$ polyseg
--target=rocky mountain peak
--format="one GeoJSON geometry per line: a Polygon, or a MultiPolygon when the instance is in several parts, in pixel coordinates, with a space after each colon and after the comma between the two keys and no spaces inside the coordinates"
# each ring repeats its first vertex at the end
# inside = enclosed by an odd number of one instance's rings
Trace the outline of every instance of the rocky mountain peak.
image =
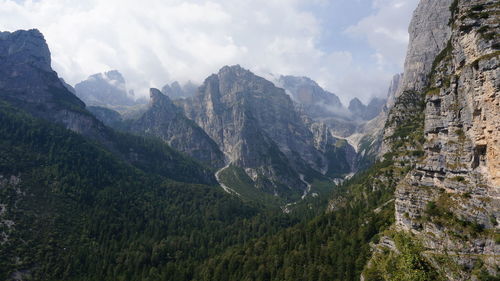
{"type": "Polygon", "coordinates": [[[179,99],[191,97],[196,93],[198,86],[190,81],[186,83],[181,85],[178,81],[175,81],[170,84],[165,84],[167,85],[163,86],[161,92],[173,99],[179,99]]]}
{"type": "Polygon", "coordinates": [[[36,29],[31,29],[29,30],[20,30],[13,32],[0,32],[0,57],[4,60],[8,59],[14,61],[18,64],[29,64],[41,69],[48,71],[51,71],[51,57],[50,52],[43,35],[36,29]]]}
{"type": "Polygon", "coordinates": [[[165,104],[165,103],[169,104],[173,104],[168,96],[164,95],[161,91],[155,88],[151,88],[150,91],[150,104],[154,106],[155,105],[165,104]]]}
{"type": "Polygon", "coordinates": [[[314,137],[312,133],[302,120],[289,95],[282,89],[277,87],[271,82],[254,74],[238,65],[223,67],[218,73],[210,76],[200,88],[197,95],[180,103],[184,107],[187,117],[196,122],[218,145],[225,154],[232,165],[244,170],[247,176],[260,188],[270,193],[286,197],[301,195],[308,186],[301,178],[300,174],[305,175],[319,174],[326,172],[328,164],[321,152],[315,148],[314,137]]]}
{"type": "Polygon", "coordinates": [[[158,137],[174,148],[206,164],[216,168],[224,166],[224,156],[215,143],[200,127],[186,117],[180,108],[175,105],[169,97],[156,88],[150,88],[150,100],[149,107],[144,114],[137,119],[131,121],[130,128],[132,132],[158,137]]]}
{"type": "Polygon", "coordinates": [[[342,108],[343,106],[339,98],[334,94],[323,89],[318,83],[311,79],[307,77],[301,76],[303,77],[293,76],[288,75],[286,76],[280,76],[278,83],[291,94],[292,98],[300,104],[307,107],[310,106],[323,106],[324,110],[342,108]]]}
{"type": "Polygon", "coordinates": [[[113,83],[115,83],[122,87],[124,87],[126,83],[124,78],[122,74],[117,70],[111,70],[100,74],[96,74],[96,75],[100,75],[102,78],[107,80],[113,83]]]}
{"type": "Polygon", "coordinates": [[[202,86],[201,92],[208,87],[217,87],[220,94],[229,96],[237,94],[244,95],[260,93],[265,93],[270,95],[276,93],[274,84],[267,80],[254,74],[250,71],[241,67],[240,65],[235,65],[231,66],[225,66],[219,70],[217,74],[209,77],[202,86]]]}
{"type": "Polygon", "coordinates": [[[399,73],[394,75],[390,83],[390,85],[387,94],[387,108],[391,108],[394,104],[395,97],[399,87],[401,84],[403,77],[403,73],[399,73]]]}
{"type": "Polygon", "coordinates": [[[246,76],[250,76],[254,74],[248,70],[243,68],[239,65],[233,65],[231,66],[225,66],[220,69],[218,73],[218,76],[221,77],[228,76],[226,75],[233,76],[241,77],[246,76]]]}
{"type": "Polygon", "coordinates": [[[365,108],[366,106],[357,98],[353,98],[350,102],[348,108],[351,112],[362,112],[365,108]]]}
{"type": "Polygon", "coordinates": [[[77,96],[81,98],[85,103],[89,105],[112,106],[133,106],[141,102],[135,100],[132,94],[128,92],[125,78],[123,76],[118,70],[112,70],[103,73],[99,73],[91,75],[85,80],[75,85],[75,89],[77,96]]]}

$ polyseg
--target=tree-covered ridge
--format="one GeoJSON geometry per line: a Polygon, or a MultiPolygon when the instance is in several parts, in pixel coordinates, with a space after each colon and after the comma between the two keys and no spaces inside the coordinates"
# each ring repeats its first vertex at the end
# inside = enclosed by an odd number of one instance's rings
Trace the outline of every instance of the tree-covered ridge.
{"type": "Polygon", "coordinates": [[[209,259],[200,270],[195,280],[358,280],[365,263],[370,254],[369,242],[377,240],[377,233],[387,228],[393,221],[393,216],[391,200],[393,189],[392,183],[388,183],[377,190],[372,190],[370,181],[373,176],[383,171],[389,178],[391,173],[390,161],[386,161],[357,176],[335,192],[334,199],[330,204],[331,211],[321,215],[312,220],[282,231],[275,235],[251,241],[246,244],[232,248],[221,255],[209,259]]]}
{"type": "Polygon", "coordinates": [[[17,275],[29,280],[191,280],[194,268],[206,258],[221,252],[230,245],[238,244],[294,224],[297,220],[289,216],[271,215],[243,203],[237,198],[229,196],[216,187],[171,181],[160,174],[147,173],[129,164],[92,142],[59,126],[32,117],[2,102],[0,106],[0,196],[1,200],[0,231],[2,238],[0,245],[0,279],[7,280],[17,275]]]}

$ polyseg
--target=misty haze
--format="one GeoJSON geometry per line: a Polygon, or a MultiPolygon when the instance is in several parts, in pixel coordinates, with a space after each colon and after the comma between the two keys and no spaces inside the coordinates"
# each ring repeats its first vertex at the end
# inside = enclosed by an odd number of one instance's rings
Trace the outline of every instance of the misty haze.
{"type": "Polygon", "coordinates": [[[0,280],[119,280],[226,281],[353,280],[372,281],[500,280],[500,60],[499,3],[489,0],[276,0],[238,1],[156,0],[138,1],[0,0],[0,280]]]}

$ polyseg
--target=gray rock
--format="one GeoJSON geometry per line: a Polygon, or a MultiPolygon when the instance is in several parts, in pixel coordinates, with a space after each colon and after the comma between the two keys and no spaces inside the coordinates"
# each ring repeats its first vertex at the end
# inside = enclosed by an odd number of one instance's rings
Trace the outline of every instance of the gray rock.
{"type": "Polygon", "coordinates": [[[108,108],[96,106],[88,106],[87,109],[90,112],[98,119],[104,123],[106,125],[113,128],[119,127],[123,119],[119,112],[113,110],[108,108]]]}
{"type": "Polygon", "coordinates": [[[104,106],[132,106],[142,102],[140,100],[136,101],[132,91],[128,91],[125,80],[121,74],[121,73],[116,70],[112,70],[104,73],[100,73],[89,76],[87,79],[75,85],[76,95],[82,99],[87,105],[104,106]]]}
{"type": "Polygon", "coordinates": [[[238,66],[225,66],[218,73],[208,77],[195,96],[178,102],[184,109],[187,116],[198,124],[218,145],[225,154],[231,164],[244,168],[248,175],[256,182],[256,186],[274,194],[286,197],[292,194],[301,195],[307,187],[306,183],[300,179],[300,174],[309,176],[326,172],[328,163],[323,154],[314,147],[314,135],[303,122],[300,115],[295,109],[293,102],[283,89],[277,88],[270,82],[238,66]]]}
{"type": "Polygon", "coordinates": [[[167,84],[163,87],[161,91],[171,99],[173,100],[178,99],[188,98],[194,96],[197,90],[198,86],[190,81],[189,81],[181,86],[182,85],[178,82],[176,81],[170,84],[167,84]]]}
{"type": "MultiPolygon", "coordinates": [[[[410,29],[411,37],[403,81],[397,92],[397,98],[402,97],[410,90],[425,102],[424,113],[425,118],[423,132],[424,137],[423,154],[403,180],[398,183],[395,194],[396,229],[412,232],[426,249],[425,256],[436,266],[443,253],[448,253],[449,260],[443,270],[448,280],[477,280],[477,272],[470,270],[479,265],[493,276],[498,276],[498,255],[500,246],[490,233],[499,232],[500,210],[500,134],[500,94],[498,43],[497,36],[489,37],[484,34],[498,30],[498,2],[489,0],[455,1],[454,17],[450,19],[450,1],[434,1],[422,0],[414,15],[410,29]],[[432,213],[428,211],[433,204],[439,211],[432,213]]],[[[389,112],[384,144],[390,148],[395,142],[390,137],[405,118],[406,103],[397,103],[389,112]]],[[[409,151],[416,149],[408,146],[409,151]]]]}
{"type": "Polygon", "coordinates": [[[173,104],[169,97],[164,95],[158,89],[150,89],[150,102],[149,107],[145,113],[138,119],[131,122],[130,130],[136,133],[155,136],[160,138],[174,148],[202,162],[215,168],[220,168],[224,166],[224,155],[219,149],[216,143],[195,123],[186,117],[180,108],[173,104]]]}
{"type": "Polygon", "coordinates": [[[305,113],[314,118],[318,117],[339,116],[347,115],[347,113],[340,100],[335,94],[326,91],[322,88],[314,81],[307,77],[287,76],[280,76],[278,83],[279,86],[285,88],[295,102],[301,106],[305,113]]]}

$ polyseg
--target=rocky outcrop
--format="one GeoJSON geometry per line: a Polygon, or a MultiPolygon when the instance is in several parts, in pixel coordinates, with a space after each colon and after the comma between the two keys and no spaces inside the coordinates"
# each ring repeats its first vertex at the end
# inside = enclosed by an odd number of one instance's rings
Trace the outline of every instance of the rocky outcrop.
{"type": "Polygon", "coordinates": [[[183,114],[182,110],[172,103],[169,97],[165,96],[158,89],[150,89],[150,102],[148,110],[138,119],[131,121],[130,128],[131,131],[139,134],[155,136],[160,138],[174,148],[214,168],[220,168],[224,166],[224,155],[219,149],[216,143],[197,125],[183,114]]]}
{"type": "MultiPolygon", "coordinates": [[[[395,230],[410,232],[426,250],[423,254],[444,278],[451,280],[477,280],[478,276],[498,275],[500,246],[498,242],[500,215],[500,142],[500,85],[498,71],[500,60],[498,29],[498,15],[500,8],[497,2],[485,0],[465,1],[455,1],[448,7],[441,7],[441,15],[435,15],[426,21],[421,18],[423,11],[438,11],[436,5],[442,5],[441,0],[433,2],[422,0],[416,12],[410,31],[428,34],[448,42],[435,44],[431,41],[427,52],[413,53],[424,44],[418,35],[413,34],[407,60],[408,77],[406,71],[402,90],[415,89],[414,96],[420,96],[425,104],[423,112],[425,118],[422,134],[424,142],[421,152],[411,154],[421,155],[415,166],[397,186],[395,194],[395,230]],[[445,28],[436,36],[435,28],[449,23],[449,27],[445,28]],[[442,46],[438,55],[434,46],[442,46]],[[435,52],[431,62],[428,55],[435,52]]],[[[403,113],[395,106],[389,115],[389,120],[395,120],[394,125],[388,122],[386,127],[397,128],[398,119],[403,113]]],[[[387,138],[386,143],[394,145],[393,139],[387,138]]],[[[391,134],[408,133],[392,130],[391,134]]],[[[407,147],[408,151],[415,151],[415,147],[407,147]]]]}
{"type": "Polygon", "coordinates": [[[28,31],[22,30],[11,33],[7,32],[0,33],[0,98],[31,113],[37,117],[63,124],[67,128],[95,139],[103,140],[103,125],[85,110],[85,104],[66,88],[57,75],[51,68],[50,52],[42,34],[37,30],[33,29],[28,31]]]}
{"type": "Polygon", "coordinates": [[[173,100],[175,99],[186,98],[194,96],[197,90],[198,86],[190,81],[181,86],[182,85],[178,82],[176,81],[170,84],[167,84],[161,89],[162,93],[166,95],[173,100]]]}
{"type": "Polygon", "coordinates": [[[326,91],[322,88],[314,81],[307,77],[288,76],[281,76],[277,82],[279,86],[284,88],[289,93],[292,98],[302,109],[308,115],[313,118],[333,116],[341,116],[347,114],[347,113],[340,100],[335,94],[326,91]]]}
{"type": "Polygon", "coordinates": [[[442,0],[438,1],[432,0],[421,0],[414,12],[408,31],[410,35],[409,43],[404,68],[404,73],[400,88],[396,95],[396,97],[406,90],[412,90],[419,92],[426,88],[428,83],[428,75],[431,70],[433,62],[438,53],[445,48],[451,34],[451,30],[448,24],[451,13],[449,8],[453,0],[442,0]]]}
{"type": "MultiPolygon", "coordinates": [[[[404,74],[395,95],[396,98],[406,91],[410,91],[421,92],[427,87],[430,74],[434,60],[440,51],[444,49],[450,37],[451,29],[448,23],[451,16],[450,7],[452,0],[437,1],[429,0],[422,0],[415,10],[408,30],[410,36],[404,69],[404,74]]],[[[394,133],[395,126],[386,126],[384,130],[384,140],[394,133]]],[[[390,144],[383,142],[381,147],[380,156],[388,152],[390,144]]],[[[389,99],[388,107],[392,107],[392,101],[389,99]]]]}
{"type": "Polygon", "coordinates": [[[399,74],[395,74],[391,80],[387,95],[387,101],[385,111],[386,111],[391,108],[394,104],[396,95],[398,92],[399,88],[402,83],[403,76],[403,72],[399,74]]]}
{"type": "Polygon", "coordinates": [[[95,74],[90,76],[85,80],[75,85],[76,95],[84,101],[87,105],[100,106],[132,106],[142,102],[140,100],[136,101],[132,91],[127,90],[126,82],[121,73],[116,70],[95,74]]]}
{"type": "Polygon", "coordinates": [[[198,94],[192,98],[179,101],[187,116],[198,124],[217,144],[226,155],[229,161],[233,165],[244,168],[249,177],[261,188],[277,195],[289,194],[301,195],[307,187],[300,175],[305,175],[307,180],[314,174],[320,175],[328,170],[327,162],[323,154],[315,148],[313,135],[304,123],[295,109],[292,101],[283,89],[275,87],[272,83],[238,66],[225,66],[218,73],[208,77],[200,88],[198,94]]]}

